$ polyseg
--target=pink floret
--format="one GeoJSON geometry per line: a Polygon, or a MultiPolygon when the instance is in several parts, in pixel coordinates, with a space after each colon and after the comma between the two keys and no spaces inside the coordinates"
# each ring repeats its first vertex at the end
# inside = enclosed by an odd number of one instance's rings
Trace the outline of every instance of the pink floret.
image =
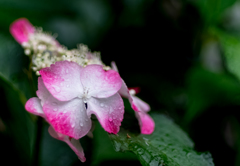
{"type": "Polygon", "coordinates": [[[31,23],[25,18],[21,18],[16,20],[10,25],[10,32],[17,42],[21,44],[24,42],[28,42],[29,38],[29,35],[34,33],[35,29],[31,23]]]}

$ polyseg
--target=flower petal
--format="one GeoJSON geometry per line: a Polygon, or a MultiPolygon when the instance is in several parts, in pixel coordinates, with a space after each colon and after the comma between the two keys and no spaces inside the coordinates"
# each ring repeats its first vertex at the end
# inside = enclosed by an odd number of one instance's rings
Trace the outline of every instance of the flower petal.
{"type": "Polygon", "coordinates": [[[133,102],[134,107],[137,107],[138,112],[139,111],[146,112],[150,111],[150,106],[145,102],[139,98],[135,96],[132,96],[133,102]]]}
{"type": "Polygon", "coordinates": [[[118,93],[108,98],[96,98],[92,97],[88,102],[88,107],[87,111],[88,115],[92,114],[92,113],[96,115],[99,121],[102,126],[107,132],[117,134],[121,125],[121,121],[123,120],[124,108],[123,101],[119,94],[118,93]]]}
{"type": "Polygon", "coordinates": [[[25,18],[20,18],[13,22],[10,26],[10,32],[17,42],[21,44],[24,42],[27,42],[29,39],[29,35],[34,33],[35,29],[31,23],[25,18]]]}
{"type": "Polygon", "coordinates": [[[122,81],[121,83],[121,78],[117,72],[113,70],[111,70],[105,71],[102,66],[103,65],[87,65],[81,72],[81,81],[83,86],[88,90],[88,94],[91,96],[93,96],[99,98],[105,98],[111,96],[117,92],[121,87],[122,81]]]}
{"type": "Polygon", "coordinates": [[[139,122],[139,124],[141,131],[142,134],[152,134],[152,131],[153,133],[155,127],[155,123],[151,117],[151,116],[144,112],[135,112],[135,114],[139,122]]]}
{"type": "Polygon", "coordinates": [[[64,61],[59,61],[49,67],[43,68],[40,72],[41,75],[44,83],[49,92],[56,98],[61,101],[67,101],[72,99],[76,97],[81,93],[82,93],[82,87],[80,79],[80,72],[83,68],[81,66],[74,62],[64,61]]]}
{"type": "Polygon", "coordinates": [[[43,106],[43,110],[46,116],[48,121],[53,127],[56,131],[62,134],[67,135],[76,139],[78,139],[84,136],[88,133],[91,128],[91,121],[89,117],[87,115],[86,110],[84,104],[82,100],[78,98],[76,98],[70,101],[60,101],[51,96],[50,96],[43,106]]]}
{"type": "Polygon", "coordinates": [[[38,77],[38,88],[37,92],[36,92],[38,97],[41,101],[42,106],[51,94],[50,93],[45,86],[41,77],[38,77]]]}
{"type": "Polygon", "coordinates": [[[25,105],[25,109],[29,112],[35,115],[41,116],[41,117],[45,118],[45,115],[42,109],[42,107],[40,99],[36,97],[32,97],[34,98],[31,98],[27,101],[25,105]]]}
{"type": "Polygon", "coordinates": [[[53,138],[63,141],[69,145],[69,146],[76,154],[81,161],[84,162],[86,161],[86,159],[84,155],[83,149],[79,141],[73,138],[71,140],[70,137],[65,135],[60,134],[55,131],[51,125],[48,130],[49,133],[53,138]]]}
{"type": "Polygon", "coordinates": [[[117,72],[119,72],[115,62],[113,61],[112,60],[111,65],[112,69],[116,71],[117,72]]]}

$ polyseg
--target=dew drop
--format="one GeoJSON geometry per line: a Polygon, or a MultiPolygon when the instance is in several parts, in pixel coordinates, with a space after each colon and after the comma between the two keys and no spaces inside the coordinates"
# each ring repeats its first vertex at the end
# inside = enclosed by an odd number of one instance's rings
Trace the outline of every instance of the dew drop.
{"type": "Polygon", "coordinates": [[[57,111],[57,108],[52,109],[55,111],[57,111]]]}
{"type": "Polygon", "coordinates": [[[83,123],[80,123],[80,126],[83,126],[83,123]]]}
{"type": "Polygon", "coordinates": [[[112,122],[112,118],[110,116],[109,121],[112,122]]]}
{"type": "Polygon", "coordinates": [[[68,83],[66,86],[69,87],[68,83]]]}
{"type": "Polygon", "coordinates": [[[144,150],[141,148],[140,148],[136,151],[138,151],[138,155],[139,153],[140,155],[144,153],[144,150]]]}
{"type": "Polygon", "coordinates": [[[71,126],[73,129],[75,126],[74,122],[71,126]]]}
{"type": "Polygon", "coordinates": [[[102,107],[104,107],[104,104],[102,103],[99,105],[102,107]]]}

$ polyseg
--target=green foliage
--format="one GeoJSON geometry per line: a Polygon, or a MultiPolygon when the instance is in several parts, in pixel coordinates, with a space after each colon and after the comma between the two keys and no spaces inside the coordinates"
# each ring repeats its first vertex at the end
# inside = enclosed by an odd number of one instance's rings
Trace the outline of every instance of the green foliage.
{"type": "Polygon", "coordinates": [[[151,135],[140,135],[136,136],[125,130],[121,130],[117,135],[109,135],[114,145],[116,151],[124,151],[122,152],[128,151],[132,152],[137,156],[140,161],[142,165],[147,166],[159,165],[172,166],[182,165],[187,166],[207,166],[214,165],[210,154],[199,154],[193,150],[193,143],[186,134],[186,133],[181,130],[174,122],[165,116],[160,114],[151,114],[156,124],[155,132],[151,135]]]}
{"type": "Polygon", "coordinates": [[[1,34],[0,35],[0,78],[3,80],[15,90],[17,91],[21,101],[24,104],[31,95],[30,90],[30,86],[27,75],[28,57],[24,55],[22,50],[20,46],[12,39],[1,34]]]}
{"type": "Polygon", "coordinates": [[[236,1],[237,0],[191,0],[191,2],[197,6],[204,20],[207,24],[213,24],[218,22],[222,15],[225,10],[229,7],[233,5],[236,1]]]}
{"type": "Polygon", "coordinates": [[[211,32],[218,38],[221,45],[224,53],[224,57],[226,60],[226,65],[229,71],[232,73],[240,80],[240,43],[240,39],[235,36],[233,36],[217,29],[211,29],[211,32]]]}
{"type": "Polygon", "coordinates": [[[95,124],[95,128],[93,134],[93,148],[92,165],[99,165],[101,162],[109,160],[137,160],[136,156],[133,154],[128,152],[124,153],[119,153],[115,151],[108,136],[108,135],[100,125],[98,122],[96,123],[95,124]]]}
{"type": "Polygon", "coordinates": [[[215,105],[219,105],[223,106],[223,105],[228,103],[235,104],[239,104],[240,85],[238,81],[233,77],[225,73],[215,73],[201,67],[197,67],[192,69],[188,76],[187,82],[188,84],[188,96],[189,100],[187,106],[187,111],[185,115],[184,123],[187,124],[191,121],[198,115],[211,106],[215,104],[215,105]]]}
{"type": "MultiPolygon", "coordinates": [[[[36,126],[32,120],[29,113],[25,111],[25,109],[19,99],[17,92],[15,91],[11,88],[6,85],[5,86],[5,96],[7,101],[6,105],[1,105],[4,110],[0,110],[2,111],[0,115],[3,121],[6,126],[6,133],[4,133],[12,138],[12,140],[11,144],[13,147],[11,154],[12,156],[16,155],[14,153],[15,149],[16,151],[19,162],[19,165],[31,165],[31,159],[33,154],[36,132],[36,126]]],[[[3,151],[6,149],[2,149],[3,151]]],[[[3,143],[4,145],[4,142],[0,142],[3,143]]]]}

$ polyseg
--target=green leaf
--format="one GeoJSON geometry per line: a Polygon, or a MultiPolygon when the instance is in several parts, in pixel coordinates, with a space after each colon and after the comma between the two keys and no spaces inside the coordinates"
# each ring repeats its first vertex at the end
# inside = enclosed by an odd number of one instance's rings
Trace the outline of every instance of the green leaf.
{"type": "Polygon", "coordinates": [[[4,80],[7,83],[15,90],[18,92],[22,104],[25,104],[26,100],[31,97],[29,81],[28,80],[26,71],[28,66],[28,57],[24,55],[20,45],[15,42],[9,37],[4,36],[0,34],[0,79],[4,80]]]}
{"type": "Polygon", "coordinates": [[[98,122],[97,121],[93,134],[93,148],[94,146],[92,160],[92,165],[99,165],[101,162],[109,160],[137,160],[136,156],[133,154],[128,152],[124,153],[119,153],[115,151],[113,147],[106,131],[102,128],[98,122]]]}
{"type": "Polygon", "coordinates": [[[189,100],[187,106],[187,111],[185,115],[184,123],[187,124],[191,121],[198,115],[208,108],[209,107],[213,105],[234,104],[239,104],[240,85],[237,79],[236,79],[225,73],[215,73],[201,67],[194,67],[188,75],[187,84],[188,82],[188,98],[189,100]]]}
{"type": "MultiPolygon", "coordinates": [[[[3,109],[0,114],[0,116],[2,119],[6,127],[6,133],[11,139],[11,140],[7,142],[3,142],[6,144],[11,144],[17,152],[17,156],[19,156],[19,160],[18,165],[30,165],[33,153],[34,147],[34,143],[36,130],[36,126],[32,120],[29,113],[26,111],[19,99],[18,96],[17,92],[15,91],[3,82],[0,82],[1,84],[0,85],[3,85],[5,93],[1,95],[3,95],[6,99],[6,103],[1,101],[1,105],[3,109]]],[[[12,157],[10,158],[14,158],[14,150],[12,150],[12,157]]]]}
{"type": "Polygon", "coordinates": [[[228,34],[216,29],[211,29],[211,33],[212,33],[217,36],[219,40],[224,53],[224,56],[226,61],[226,65],[229,71],[237,76],[237,77],[240,81],[240,39],[234,36],[232,36],[229,34],[228,34]]]}
{"type": "Polygon", "coordinates": [[[191,0],[191,2],[197,6],[200,12],[200,13],[205,21],[206,22],[210,24],[216,23],[220,18],[225,10],[229,7],[233,5],[236,1],[237,0],[191,0]]]}
{"type": "Polygon", "coordinates": [[[168,118],[164,115],[158,114],[151,114],[156,124],[155,132],[151,135],[140,135],[136,136],[122,129],[117,135],[109,135],[114,145],[116,151],[123,151],[121,152],[128,151],[132,152],[137,156],[143,166],[153,166],[157,165],[166,166],[210,166],[214,165],[210,153],[205,153],[199,154],[193,150],[193,143],[184,131],[181,130],[172,120],[168,118]]]}

